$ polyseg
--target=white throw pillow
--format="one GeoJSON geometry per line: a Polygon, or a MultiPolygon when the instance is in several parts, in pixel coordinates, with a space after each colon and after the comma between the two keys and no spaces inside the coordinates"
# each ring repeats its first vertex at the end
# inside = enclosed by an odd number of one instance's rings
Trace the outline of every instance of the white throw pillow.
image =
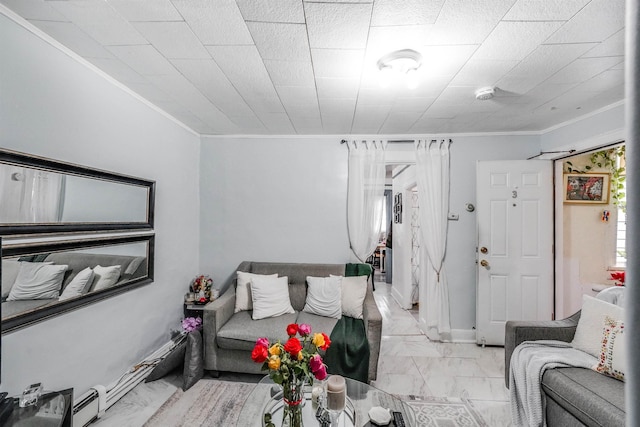
{"type": "Polygon", "coordinates": [[[236,297],[234,313],[242,311],[253,310],[251,288],[251,279],[255,277],[262,277],[277,278],[277,274],[267,275],[262,275],[238,271],[237,274],[236,297]]]}
{"type": "Polygon", "coordinates": [[[55,265],[44,263],[39,263],[21,262],[19,271],[14,284],[7,299],[8,301],[21,300],[44,299],[56,299],[58,298],[64,275],[68,267],[67,265],[55,265]]]}
{"type": "Polygon", "coordinates": [[[251,279],[251,290],[253,306],[252,319],[257,320],[270,317],[274,317],[290,313],[295,313],[290,302],[288,282],[288,276],[274,278],[270,277],[255,277],[251,279]]]}
{"type": "Polygon", "coordinates": [[[96,291],[104,289],[109,287],[115,284],[118,280],[120,276],[121,270],[121,266],[119,265],[105,267],[99,266],[94,267],[93,271],[95,278],[91,290],[96,291]]]}
{"type": "Polygon", "coordinates": [[[592,368],[596,371],[615,378],[624,381],[627,362],[626,359],[626,340],[624,332],[624,322],[620,320],[615,320],[606,315],[602,333],[601,352],[599,356],[599,363],[592,368]]]}
{"type": "Polygon", "coordinates": [[[62,293],[59,298],[60,301],[82,295],[86,293],[91,285],[94,275],[93,270],[89,267],[88,267],[78,273],[64,289],[62,293]]]}
{"type": "Polygon", "coordinates": [[[14,284],[20,269],[20,262],[16,260],[2,260],[2,268],[1,272],[2,277],[1,286],[1,296],[3,299],[8,296],[13,285],[14,284]]]}
{"type": "Polygon", "coordinates": [[[324,277],[315,277],[307,276],[306,280],[308,287],[305,305],[302,311],[322,316],[340,319],[342,315],[341,294],[341,285],[342,277],[338,276],[324,277]]]}
{"type": "Polygon", "coordinates": [[[602,334],[605,317],[608,316],[616,321],[623,320],[624,310],[620,307],[584,294],[581,314],[572,343],[573,347],[589,354],[595,357],[599,357],[601,352],[602,338],[602,334]]]}
{"type": "Polygon", "coordinates": [[[342,315],[358,319],[363,319],[363,307],[368,285],[367,280],[367,276],[349,276],[342,278],[342,294],[341,298],[342,302],[342,315]]]}

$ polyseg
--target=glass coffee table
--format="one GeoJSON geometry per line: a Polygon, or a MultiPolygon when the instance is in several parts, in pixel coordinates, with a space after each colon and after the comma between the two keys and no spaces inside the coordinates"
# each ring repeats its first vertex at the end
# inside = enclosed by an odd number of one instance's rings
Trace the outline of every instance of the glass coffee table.
{"type": "MultiPolygon", "coordinates": [[[[408,404],[389,394],[359,381],[345,378],[347,390],[347,403],[344,413],[340,416],[339,427],[358,427],[373,426],[367,414],[372,407],[378,406],[401,412],[407,427],[416,425],[414,412],[408,404]]],[[[275,426],[280,427],[282,420],[282,402],[281,387],[272,381],[269,376],[265,376],[256,386],[245,402],[238,419],[237,427],[264,427],[264,414],[268,412],[272,414],[272,421],[275,426]]],[[[303,409],[303,420],[305,427],[320,426],[315,416],[317,407],[311,400],[311,386],[305,393],[305,401],[303,409]]],[[[389,425],[394,426],[393,420],[389,425]]]]}

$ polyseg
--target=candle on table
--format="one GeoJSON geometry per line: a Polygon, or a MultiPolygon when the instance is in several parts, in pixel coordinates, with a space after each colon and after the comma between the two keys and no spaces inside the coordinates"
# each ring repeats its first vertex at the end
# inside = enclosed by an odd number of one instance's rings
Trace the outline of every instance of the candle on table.
{"type": "Polygon", "coordinates": [[[334,411],[340,411],[344,410],[346,402],[346,386],[345,379],[341,376],[337,375],[333,375],[328,378],[327,384],[327,409],[334,411]]]}

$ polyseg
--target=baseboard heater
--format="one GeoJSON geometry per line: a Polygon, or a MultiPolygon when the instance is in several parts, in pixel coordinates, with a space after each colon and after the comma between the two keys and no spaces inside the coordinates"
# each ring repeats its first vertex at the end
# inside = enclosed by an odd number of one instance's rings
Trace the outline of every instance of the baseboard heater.
{"type": "Polygon", "coordinates": [[[186,335],[182,334],[177,336],[123,374],[114,384],[108,388],[101,385],[97,385],[93,387],[88,391],[74,400],[73,413],[73,425],[77,427],[84,427],[102,416],[106,410],[114,404],[122,397],[147,377],[156,365],[170,353],[173,348],[179,344],[185,339],[186,335]]]}

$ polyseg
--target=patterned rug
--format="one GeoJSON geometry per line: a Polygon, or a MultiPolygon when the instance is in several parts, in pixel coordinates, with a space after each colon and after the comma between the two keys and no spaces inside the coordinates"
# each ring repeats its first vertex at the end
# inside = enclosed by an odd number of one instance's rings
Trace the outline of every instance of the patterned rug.
{"type": "Polygon", "coordinates": [[[416,419],[417,426],[424,427],[488,427],[488,425],[477,411],[470,400],[464,397],[460,399],[437,397],[398,396],[413,408],[416,419]]]}
{"type": "MultiPolygon", "coordinates": [[[[185,393],[180,388],[167,400],[145,424],[144,427],[172,427],[187,426],[191,427],[208,426],[236,426],[239,414],[246,399],[256,385],[248,383],[213,380],[201,380],[185,393]]],[[[409,396],[398,396],[413,408],[416,418],[416,427],[489,427],[469,400],[463,397],[462,399],[409,396]]]]}

